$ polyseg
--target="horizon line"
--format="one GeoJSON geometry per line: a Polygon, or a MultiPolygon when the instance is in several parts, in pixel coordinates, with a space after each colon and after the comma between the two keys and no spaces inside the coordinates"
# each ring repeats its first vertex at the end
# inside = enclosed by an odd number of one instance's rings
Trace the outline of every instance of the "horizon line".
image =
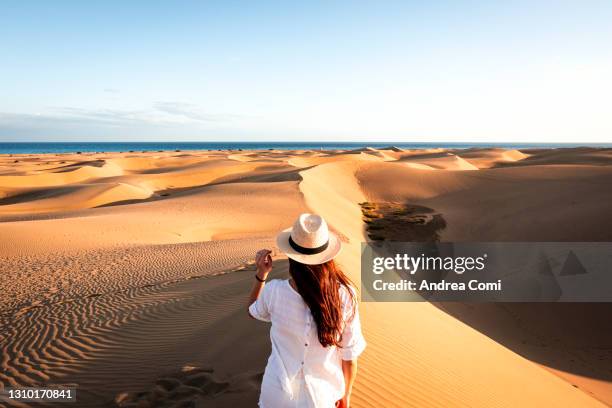
{"type": "Polygon", "coordinates": [[[562,145],[589,144],[608,145],[612,145],[612,141],[608,142],[588,141],[569,141],[557,142],[553,141],[543,142],[515,141],[474,141],[470,140],[458,141],[425,141],[421,140],[411,141],[392,141],[386,140],[378,141],[374,140],[354,141],[347,141],[335,140],[329,141],[307,140],[289,141],[267,140],[260,140],[256,141],[250,140],[233,140],[229,141],[219,140],[158,140],[154,141],[134,140],[102,140],[98,141],[84,140],[59,140],[37,141],[10,141],[0,140],[0,143],[25,144],[80,143],[96,143],[100,144],[105,143],[148,143],[152,144],[161,143],[222,143],[231,144],[236,143],[259,144],[263,143],[286,144],[365,144],[369,143],[380,144],[407,144],[411,143],[424,144],[464,144],[468,143],[477,144],[514,144],[547,145],[551,144],[562,145]]]}

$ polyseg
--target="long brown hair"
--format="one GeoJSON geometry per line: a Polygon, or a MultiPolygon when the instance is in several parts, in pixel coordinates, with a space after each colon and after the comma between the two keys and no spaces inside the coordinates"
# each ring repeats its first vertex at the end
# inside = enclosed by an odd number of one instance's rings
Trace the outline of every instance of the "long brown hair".
{"type": "Polygon", "coordinates": [[[351,298],[354,312],[355,298],[350,280],[332,260],[318,265],[307,265],[289,258],[289,272],[295,283],[297,290],[309,308],[317,327],[319,342],[325,347],[334,345],[340,346],[344,324],[342,304],[340,293],[341,286],[345,286],[351,298]]]}

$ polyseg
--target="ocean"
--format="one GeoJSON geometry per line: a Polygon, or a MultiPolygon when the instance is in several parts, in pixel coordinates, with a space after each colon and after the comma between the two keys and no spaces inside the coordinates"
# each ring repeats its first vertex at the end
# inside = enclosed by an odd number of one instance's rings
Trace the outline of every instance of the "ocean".
{"type": "Polygon", "coordinates": [[[307,149],[312,150],[354,149],[364,147],[370,147],[379,148],[393,146],[409,149],[426,148],[473,148],[496,147],[509,149],[530,148],[553,148],[586,146],[593,147],[612,147],[612,143],[497,143],[441,142],[432,143],[424,142],[278,142],[11,142],[0,142],[0,154],[68,153],[75,152],[108,152],[194,150],[253,150],[268,149],[291,150],[307,149]]]}

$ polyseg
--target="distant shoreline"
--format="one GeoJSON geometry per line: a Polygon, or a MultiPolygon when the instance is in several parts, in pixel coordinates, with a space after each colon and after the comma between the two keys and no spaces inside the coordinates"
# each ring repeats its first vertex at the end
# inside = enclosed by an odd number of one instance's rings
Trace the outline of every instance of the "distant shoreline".
{"type": "Polygon", "coordinates": [[[403,143],[393,142],[0,142],[0,154],[33,154],[56,153],[74,153],[119,152],[166,151],[179,150],[183,151],[254,150],[348,150],[369,147],[381,149],[381,148],[398,147],[404,149],[430,149],[434,148],[453,149],[484,148],[522,149],[567,148],[585,147],[598,148],[612,148],[612,143],[487,143],[465,142],[407,142],[403,143]]]}

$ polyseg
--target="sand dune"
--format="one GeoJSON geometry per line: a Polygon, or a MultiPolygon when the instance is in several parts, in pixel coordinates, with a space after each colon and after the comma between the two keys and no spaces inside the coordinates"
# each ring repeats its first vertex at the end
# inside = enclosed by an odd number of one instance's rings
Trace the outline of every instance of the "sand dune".
{"type": "Polygon", "coordinates": [[[73,184],[68,186],[30,190],[26,193],[17,194],[5,200],[2,213],[7,215],[32,214],[74,210],[97,207],[121,201],[146,199],[152,196],[153,192],[143,186],[117,182],[119,183],[73,184]],[[16,204],[7,204],[12,200],[16,204]]]}
{"type": "Polygon", "coordinates": [[[116,176],[123,174],[121,167],[112,163],[104,163],[101,165],[95,162],[85,162],[69,166],[61,167],[50,170],[42,171],[34,171],[30,172],[26,175],[14,176],[0,176],[0,189],[59,186],[81,182],[92,179],[116,176]]]}
{"type": "MultiPolygon", "coordinates": [[[[559,379],[526,360],[519,359],[511,352],[472,329],[451,319],[443,313],[434,312],[431,304],[362,304],[361,308],[365,327],[371,327],[373,331],[370,341],[370,349],[363,359],[363,364],[372,368],[371,375],[365,374],[363,393],[356,392],[355,401],[366,406],[381,404],[385,406],[538,406],[542,405],[577,406],[597,405],[570,384],[559,379]],[[521,395],[495,391],[503,388],[505,383],[521,389],[521,395]],[[422,376],[423,369],[431,372],[432,376],[422,376]],[[430,371],[432,367],[437,367],[441,372],[430,371]],[[397,383],[401,383],[405,386],[398,390],[397,383]],[[465,393],[468,389],[480,391],[465,393]],[[453,340],[449,344],[449,335],[453,340]]],[[[305,195],[317,198],[309,203],[316,211],[326,216],[338,230],[357,234],[361,226],[344,215],[358,212],[354,200],[361,198],[355,190],[332,195],[324,183],[315,183],[313,177],[313,182],[305,186],[305,195]],[[324,195],[328,200],[319,200],[324,195]],[[344,199],[348,195],[353,201],[344,199]]],[[[359,242],[353,241],[344,248],[340,259],[344,267],[352,271],[359,271],[359,242]]],[[[372,196],[362,174],[377,168],[392,168],[392,163],[360,167],[362,192],[367,198],[372,196]]],[[[603,398],[605,395],[596,381],[578,381],[603,398]]],[[[371,177],[372,185],[379,185],[381,180],[403,180],[397,175],[378,175],[371,177]]],[[[344,166],[343,178],[349,178],[348,170],[355,170],[344,166]]],[[[356,185],[345,181],[342,185],[356,185]]]]}
{"type": "MultiPolygon", "coordinates": [[[[444,215],[447,226],[442,232],[442,240],[585,240],[611,241],[612,161],[606,149],[581,149],[524,151],[495,149],[445,150],[407,150],[394,148],[347,151],[248,151],[115,153],[0,156],[0,321],[0,385],[22,386],[40,383],[79,383],[79,406],[169,406],[192,401],[208,407],[254,407],[269,348],[266,325],[248,319],[243,307],[253,274],[252,257],[257,248],[273,245],[273,236],[304,210],[322,213],[345,243],[339,261],[355,282],[359,282],[360,244],[366,237],[360,204],[365,201],[425,205],[444,215]]],[[[555,307],[534,315],[529,309],[513,311],[524,325],[497,310],[461,305],[447,309],[428,303],[361,304],[363,326],[369,346],[361,361],[353,402],[355,407],[497,406],[501,407],[532,406],[586,407],[612,404],[612,359],[608,337],[589,343],[578,332],[572,340],[562,335],[572,314],[564,312],[565,319],[554,319],[555,307]],[[553,342],[560,337],[556,347],[544,348],[534,341],[553,342]],[[568,361],[579,355],[580,365],[568,361]]],[[[580,328],[596,339],[605,328],[584,323],[580,328]]],[[[277,256],[274,276],[287,275],[287,261],[277,256]]]]}
{"type": "Polygon", "coordinates": [[[528,150],[524,151],[530,156],[516,165],[586,165],[591,166],[596,165],[609,166],[612,155],[612,149],[581,147],[583,148],[549,149],[540,149],[528,150]]]}
{"type": "Polygon", "coordinates": [[[459,156],[449,153],[431,153],[433,154],[413,155],[401,158],[400,161],[417,168],[426,168],[421,166],[427,166],[428,168],[444,170],[457,170],[461,171],[470,170],[479,170],[476,166],[459,156]]]}
{"type": "Polygon", "coordinates": [[[509,150],[498,148],[493,149],[467,149],[463,151],[456,151],[455,153],[459,156],[468,160],[479,168],[489,168],[526,159],[530,156],[521,151],[515,149],[513,150],[509,150]]]}
{"type": "Polygon", "coordinates": [[[327,154],[321,154],[314,156],[309,156],[305,157],[299,156],[294,157],[288,160],[288,164],[298,167],[309,167],[327,163],[331,163],[341,161],[379,161],[385,157],[370,154],[360,151],[354,151],[352,152],[342,152],[327,154]]]}

